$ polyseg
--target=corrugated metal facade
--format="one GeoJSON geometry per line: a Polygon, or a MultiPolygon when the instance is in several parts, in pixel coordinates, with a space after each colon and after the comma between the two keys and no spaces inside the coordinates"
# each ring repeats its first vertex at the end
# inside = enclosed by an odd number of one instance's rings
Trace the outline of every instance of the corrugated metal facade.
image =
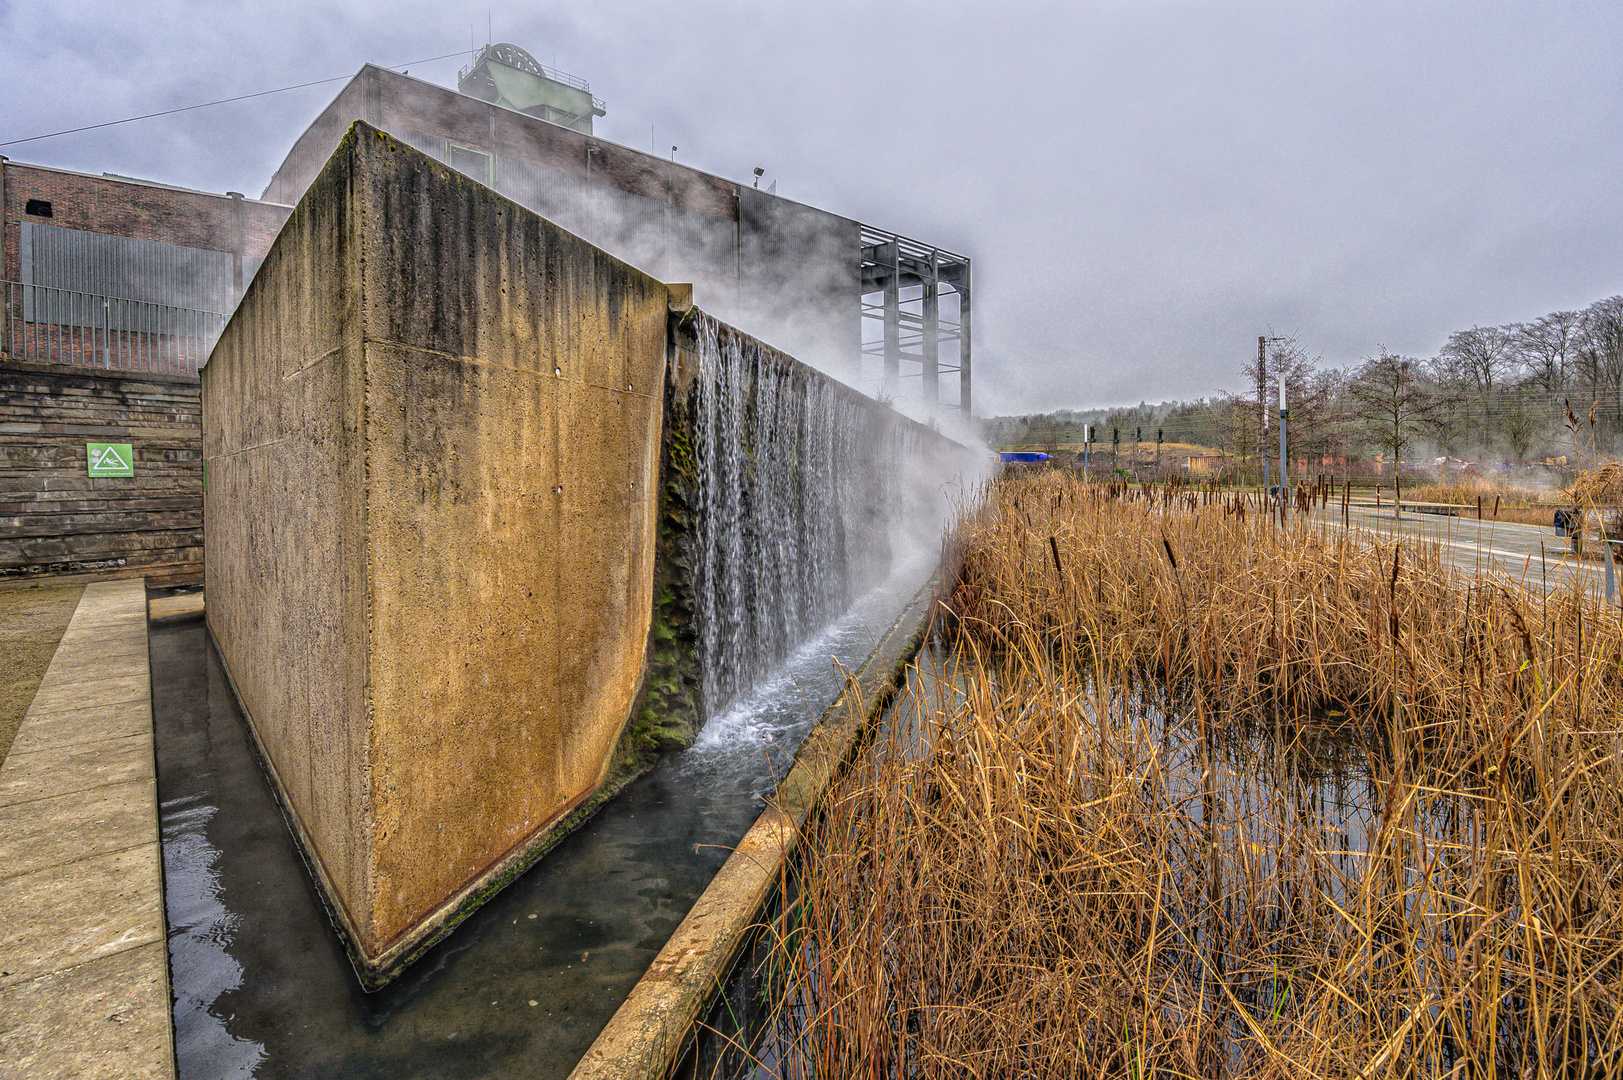
{"type": "MultiPolygon", "coordinates": [[[[233,256],[229,253],[95,233],[24,220],[20,230],[20,268],[22,283],[85,294],[99,298],[110,297],[207,312],[228,313],[234,309],[233,256]]],[[[93,313],[64,312],[58,321],[79,317],[101,321],[103,308],[98,299],[93,313]]],[[[258,269],[260,259],[243,259],[244,287],[258,269]]]]}

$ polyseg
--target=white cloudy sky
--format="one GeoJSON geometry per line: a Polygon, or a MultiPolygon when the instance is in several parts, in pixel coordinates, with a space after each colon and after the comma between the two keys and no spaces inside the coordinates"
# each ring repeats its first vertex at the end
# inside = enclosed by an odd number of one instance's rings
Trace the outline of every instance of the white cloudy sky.
{"type": "MultiPolygon", "coordinates": [[[[1522,319],[1623,291],[1623,10],[1620,2],[1218,2],[970,3],[574,2],[478,6],[416,0],[322,3],[167,0],[0,1],[0,141],[351,72],[366,60],[393,65],[484,43],[489,32],[589,81],[609,107],[599,132],[631,146],[678,144],[680,160],[737,180],[764,165],[785,195],[966,252],[975,258],[977,397],[986,413],[1196,396],[1240,384],[1236,372],[1262,331],[1294,333],[1333,363],[1352,363],[1382,343],[1400,351],[1430,354],[1454,328],[1522,319]]],[[[0,148],[15,159],[257,195],[290,143],[337,88],[334,84],[79,135],[0,148]]],[[[412,66],[412,74],[452,85],[461,56],[412,66]]]]}

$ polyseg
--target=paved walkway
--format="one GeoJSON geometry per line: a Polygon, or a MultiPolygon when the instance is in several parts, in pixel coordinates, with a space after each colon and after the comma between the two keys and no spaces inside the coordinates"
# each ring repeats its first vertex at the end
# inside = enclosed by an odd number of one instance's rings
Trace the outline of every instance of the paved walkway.
{"type": "Polygon", "coordinates": [[[174,1077],[174,1067],[147,651],[147,609],[143,581],[137,579],[88,585],[0,771],[0,1001],[0,1077],[174,1077]]]}

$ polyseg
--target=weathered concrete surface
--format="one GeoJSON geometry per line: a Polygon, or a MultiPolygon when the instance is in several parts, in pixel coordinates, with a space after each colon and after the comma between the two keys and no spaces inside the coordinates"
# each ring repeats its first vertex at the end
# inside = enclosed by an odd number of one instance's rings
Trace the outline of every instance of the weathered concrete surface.
{"type": "Polygon", "coordinates": [[[936,587],[933,580],[911,602],[855,674],[851,685],[829,708],[801,746],[794,765],[755,824],[748,831],[572,1073],[569,1080],[662,1080],[672,1073],[696,1023],[722,985],[769,896],[780,882],[783,862],[793,854],[808,815],[850,755],[853,746],[884,707],[902,672],[922,644],[936,587]]]}
{"type": "Polygon", "coordinates": [[[144,583],[140,579],[87,586],[0,772],[0,888],[6,896],[6,917],[0,930],[0,1074],[35,1077],[173,1077],[174,1065],[147,658],[144,583]]]}
{"type": "Polygon", "coordinates": [[[183,621],[203,616],[205,606],[205,593],[195,592],[155,598],[148,602],[148,617],[151,622],[160,624],[183,621]]]}
{"type": "Polygon", "coordinates": [[[383,978],[479,902],[601,784],[642,677],[650,618],[667,294],[663,285],[385,135],[358,123],[299,204],[226,330],[204,374],[207,619],[254,733],[365,979],[383,978]]]}

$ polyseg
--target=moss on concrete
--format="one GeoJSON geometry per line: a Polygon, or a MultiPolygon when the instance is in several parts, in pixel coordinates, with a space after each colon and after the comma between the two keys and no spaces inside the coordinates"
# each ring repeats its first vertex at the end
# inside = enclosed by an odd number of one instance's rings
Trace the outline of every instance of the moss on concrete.
{"type": "Polygon", "coordinates": [[[654,589],[655,596],[645,680],[617,752],[617,765],[640,772],[650,768],[659,755],[692,745],[700,725],[700,692],[692,572],[697,538],[693,525],[697,478],[696,436],[685,396],[668,375],[666,391],[654,589]]]}

